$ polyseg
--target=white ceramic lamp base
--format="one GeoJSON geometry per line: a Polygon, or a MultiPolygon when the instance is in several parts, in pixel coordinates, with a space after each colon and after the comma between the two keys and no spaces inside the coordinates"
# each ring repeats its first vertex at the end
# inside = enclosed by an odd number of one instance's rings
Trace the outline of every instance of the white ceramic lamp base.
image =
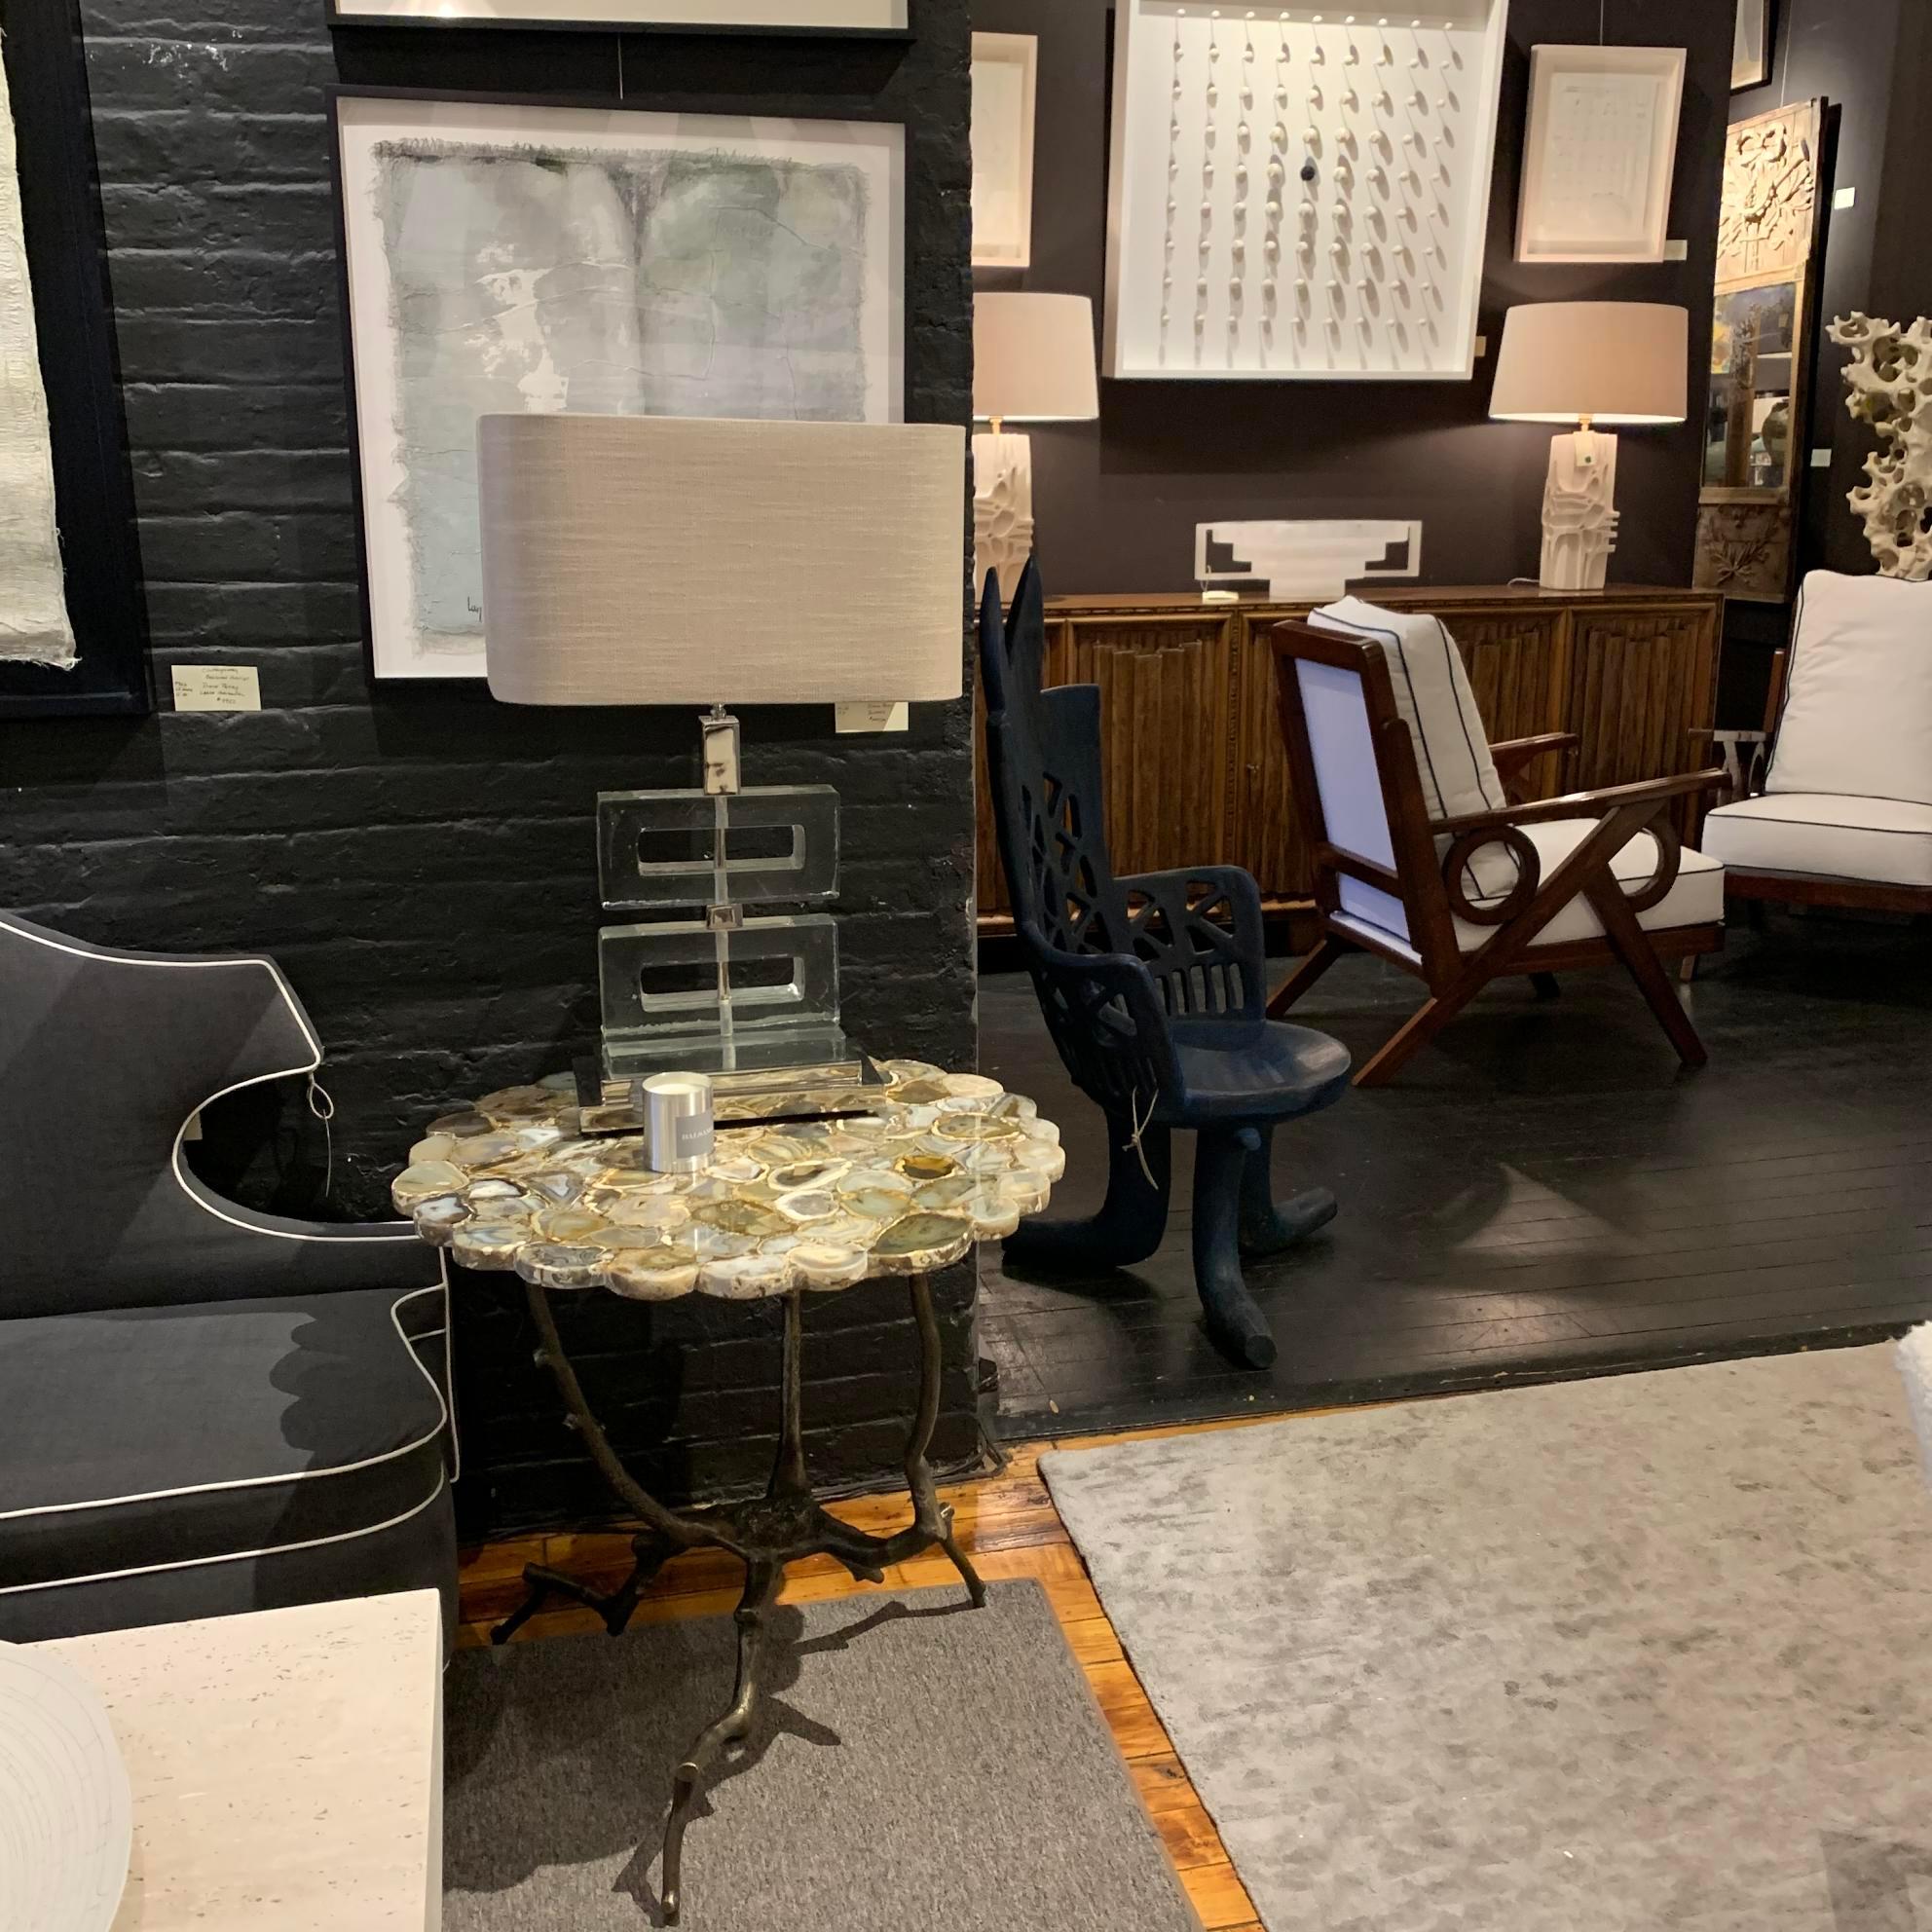
{"type": "Polygon", "coordinates": [[[988,571],[997,571],[1003,595],[1009,602],[1034,542],[1033,486],[1030,439],[1024,434],[995,431],[974,434],[973,443],[975,497],[975,594],[982,595],[988,571]]]}
{"type": "Polygon", "coordinates": [[[1573,591],[1602,589],[1606,583],[1608,558],[1616,546],[1618,513],[1615,507],[1617,448],[1616,435],[1584,428],[1553,438],[1543,507],[1540,584],[1543,589],[1573,591]]]}

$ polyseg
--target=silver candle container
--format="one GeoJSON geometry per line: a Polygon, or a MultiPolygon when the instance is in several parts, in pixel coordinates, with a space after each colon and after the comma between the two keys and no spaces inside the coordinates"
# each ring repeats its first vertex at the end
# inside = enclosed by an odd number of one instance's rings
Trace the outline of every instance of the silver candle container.
{"type": "Polygon", "coordinates": [[[711,1158],[714,1141],[713,1082],[703,1073],[664,1073],[638,1080],[636,1094],[638,1112],[644,1124],[648,1163],[653,1171],[680,1174],[698,1172],[711,1158]]]}

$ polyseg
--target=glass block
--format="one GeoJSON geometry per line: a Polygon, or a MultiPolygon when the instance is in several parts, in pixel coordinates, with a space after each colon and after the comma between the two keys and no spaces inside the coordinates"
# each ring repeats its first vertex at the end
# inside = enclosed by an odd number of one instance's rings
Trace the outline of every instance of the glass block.
{"type": "Polygon", "coordinates": [[[831,786],[751,788],[728,796],[687,790],[642,791],[600,795],[598,808],[600,886],[604,906],[612,910],[642,910],[724,904],[809,903],[827,901],[836,892],[838,866],[838,798],[831,786]],[[722,842],[724,861],[722,875],[717,865],[722,842]]]}
{"type": "Polygon", "coordinates": [[[828,1048],[839,1040],[837,924],[827,914],[747,919],[735,932],[715,932],[694,921],[605,928],[599,942],[604,1045],[607,1065],[614,1069],[626,1054],[709,1071],[720,1062],[720,956],[731,991],[732,1040],[747,1056],[739,1064],[789,1064],[794,1057],[831,1058],[828,1048]]]}

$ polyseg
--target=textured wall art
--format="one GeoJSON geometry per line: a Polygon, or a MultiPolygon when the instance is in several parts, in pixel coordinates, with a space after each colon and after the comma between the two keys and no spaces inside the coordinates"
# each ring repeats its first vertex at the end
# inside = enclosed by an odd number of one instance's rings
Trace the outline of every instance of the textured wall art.
{"type": "Polygon", "coordinates": [[[56,522],[49,411],[41,374],[35,314],[24,240],[15,128],[4,70],[0,70],[0,658],[67,668],[78,660],[66,606],[56,522]]]}
{"type": "Polygon", "coordinates": [[[1847,413],[1876,429],[1884,447],[1867,458],[1865,468],[1871,482],[1849,493],[1848,502],[1862,520],[1881,575],[1917,582],[1932,580],[1932,318],[1921,316],[1908,328],[1854,313],[1830,324],[1832,341],[1849,350],[1847,413]]]}
{"type": "Polygon", "coordinates": [[[1795,496],[1808,406],[1807,380],[1816,348],[1815,258],[1822,217],[1820,149],[1826,102],[1812,98],[1732,125],[1727,142],[1713,316],[1711,377],[1693,581],[1739,599],[1781,603],[1791,595],[1795,564],[1795,496]]]}
{"type": "Polygon", "coordinates": [[[1117,12],[1105,366],[1116,378],[1465,380],[1471,375],[1508,0],[1466,0],[1393,18],[1296,7],[1250,12],[1147,0],[1122,0],[1117,12]]]}
{"type": "Polygon", "coordinates": [[[1035,35],[975,32],[972,45],[973,266],[1022,268],[1030,266],[1030,249],[1038,44],[1035,35]]]}
{"type": "Polygon", "coordinates": [[[486,412],[544,411],[886,423],[903,417],[903,129],[885,124],[759,121],[351,94],[338,98],[340,177],[372,654],[378,677],[477,676],[484,670],[474,424],[486,412]]]}

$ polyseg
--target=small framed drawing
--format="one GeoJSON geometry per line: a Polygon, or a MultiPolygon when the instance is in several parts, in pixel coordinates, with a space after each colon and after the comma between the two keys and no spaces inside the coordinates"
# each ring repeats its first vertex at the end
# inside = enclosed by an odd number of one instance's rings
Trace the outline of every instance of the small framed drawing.
{"type": "Polygon", "coordinates": [[[1038,41],[1031,35],[974,32],[972,39],[972,266],[1024,269],[1029,266],[1038,41]]]}
{"type": "Polygon", "coordinates": [[[1538,45],[1532,49],[1529,120],[1519,208],[1517,260],[1537,263],[1622,263],[1663,260],[1686,65],[1684,49],[1538,45]]]}
{"type": "Polygon", "coordinates": [[[747,32],[789,35],[824,33],[909,35],[908,0],[326,0],[330,25],[404,24],[516,27],[747,32]]]}
{"type": "Polygon", "coordinates": [[[1739,0],[1735,28],[1731,88],[1733,92],[1765,85],[1771,77],[1773,57],[1773,13],[1771,0],[1739,0]]]}
{"type": "Polygon", "coordinates": [[[895,121],[751,118],[344,87],[331,99],[366,633],[376,679],[479,677],[484,669],[475,445],[483,413],[543,411],[888,423],[904,420],[905,128],[895,121]]]}

